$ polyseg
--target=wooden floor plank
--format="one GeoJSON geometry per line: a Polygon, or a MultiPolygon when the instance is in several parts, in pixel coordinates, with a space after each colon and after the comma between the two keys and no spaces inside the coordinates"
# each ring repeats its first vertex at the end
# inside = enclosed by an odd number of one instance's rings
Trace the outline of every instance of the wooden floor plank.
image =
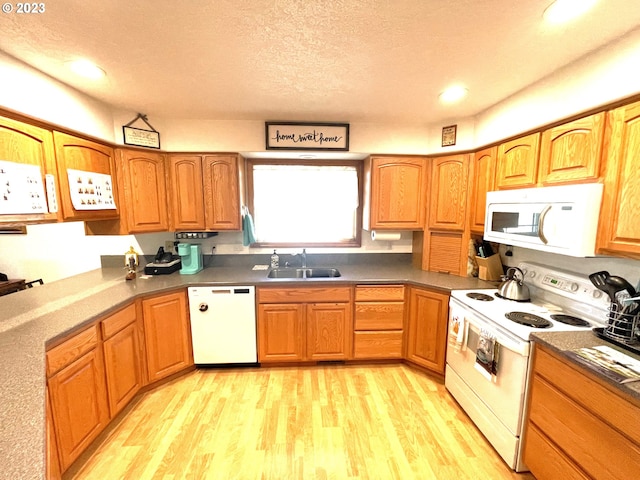
{"type": "Polygon", "coordinates": [[[534,479],[530,474],[516,474],[509,469],[439,382],[403,364],[367,366],[360,365],[196,370],[144,395],[83,465],[73,465],[64,480],[119,479],[236,479],[240,480],[331,479],[435,479],[534,479]]]}

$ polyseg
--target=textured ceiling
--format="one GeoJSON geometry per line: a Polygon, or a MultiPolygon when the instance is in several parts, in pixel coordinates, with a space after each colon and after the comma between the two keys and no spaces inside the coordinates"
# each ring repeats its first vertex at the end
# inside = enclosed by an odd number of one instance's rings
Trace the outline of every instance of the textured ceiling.
{"type": "Polygon", "coordinates": [[[551,0],[488,0],[482,1],[388,0],[202,0],[108,1],[59,0],[45,2],[45,14],[0,14],[0,49],[48,74],[115,107],[147,113],[152,117],[207,119],[433,123],[476,114],[561,67],[614,40],[640,25],[640,1],[602,0],[591,13],[567,26],[550,28],[542,23],[542,13],[551,0]],[[64,62],[79,57],[91,58],[108,73],[105,79],[95,82],[75,79],[64,67],[64,62]],[[466,100],[453,108],[438,104],[437,94],[454,81],[468,86],[470,93],[466,100]]]}

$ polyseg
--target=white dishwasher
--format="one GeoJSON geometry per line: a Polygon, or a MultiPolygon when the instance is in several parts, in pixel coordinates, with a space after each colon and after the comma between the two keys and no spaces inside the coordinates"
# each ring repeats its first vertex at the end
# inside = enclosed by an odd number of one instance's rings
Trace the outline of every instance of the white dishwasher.
{"type": "Polygon", "coordinates": [[[188,292],[194,359],[195,365],[232,364],[257,364],[257,347],[255,305],[255,286],[243,286],[217,287],[189,287],[188,292]]]}

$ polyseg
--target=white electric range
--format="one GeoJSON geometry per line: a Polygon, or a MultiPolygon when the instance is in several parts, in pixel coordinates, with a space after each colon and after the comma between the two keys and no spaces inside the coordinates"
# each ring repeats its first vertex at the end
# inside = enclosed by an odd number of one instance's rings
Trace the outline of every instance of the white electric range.
{"type": "Polygon", "coordinates": [[[535,264],[523,262],[519,265],[531,294],[531,302],[521,302],[499,298],[497,289],[467,290],[452,291],[449,307],[449,325],[458,324],[464,331],[455,336],[450,329],[445,378],[445,386],[509,466],[517,472],[528,470],[522,460],[521,443],[529,369],[530,337],[534,331],[580,331],[606,325],[609,298],[592,284],[588,277],[535,264]],[[493,375],[479,368],[477,359],[478,345],[487,346],[487,338],[498,345],[494,348],[497,358],[493,375]]]}

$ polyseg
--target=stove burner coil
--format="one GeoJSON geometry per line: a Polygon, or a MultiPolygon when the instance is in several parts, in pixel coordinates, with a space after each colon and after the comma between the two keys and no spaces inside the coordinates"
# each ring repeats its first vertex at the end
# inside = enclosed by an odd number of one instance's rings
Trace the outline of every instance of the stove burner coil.
{"type": "Polygon", "coordinates": [[[549,328],[553,325],[550,321],[536,315],[530,313],[524,312],[515,311],[504,314],[506,318],[516,323],[527,326],[535,328],[549,328]]]}
{"type": "Polygon", "coordinates": [[[561,314],[553,314],[549,317],[553,320],[566,324],[574,326],[590,326],[589,322],[577,317],[571,315],[561,314]]]}
{"type": "Polygon", "coordinates": [[[488,302],[494,300],[494,297],[491,296],[483,293],[473,292],[471,292],[466,294],[466,296],[472,299],[480,301],[484,301],[488,302]]]}

